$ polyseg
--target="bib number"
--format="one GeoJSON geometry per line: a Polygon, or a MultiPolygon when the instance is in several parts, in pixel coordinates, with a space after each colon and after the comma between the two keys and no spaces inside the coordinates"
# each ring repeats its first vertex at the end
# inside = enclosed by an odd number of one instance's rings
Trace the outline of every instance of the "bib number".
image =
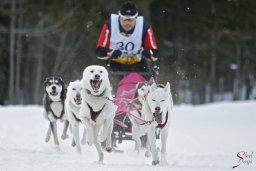
{"type": "Polygon", "coordinates": [[[135,46],[134,43],[130,42],[129,42],[125,44],[123,43],[125,42],[119,42],[117,43],[118,49],[128,51],[133,51],[135,46]]]}

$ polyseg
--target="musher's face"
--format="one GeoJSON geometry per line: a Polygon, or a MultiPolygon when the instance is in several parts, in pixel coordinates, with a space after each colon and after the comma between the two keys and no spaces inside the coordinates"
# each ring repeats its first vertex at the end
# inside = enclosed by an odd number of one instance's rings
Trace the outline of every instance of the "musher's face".
{"type": "Polygon", "coordinates": [[[120,17],[120,22],[122,27],[125,31],[129,31],[135,26],[136,22],[136,18],[128,18],[120,17]]]}

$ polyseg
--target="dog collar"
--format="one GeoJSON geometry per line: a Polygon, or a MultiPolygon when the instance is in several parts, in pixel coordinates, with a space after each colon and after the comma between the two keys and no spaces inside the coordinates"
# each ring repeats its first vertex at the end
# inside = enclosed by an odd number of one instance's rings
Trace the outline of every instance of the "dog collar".
{"type": "Polygon", "coordinates": [[[106,88],[101,94],[97,95],[92,94],[90,90],[86,89],[87,94],[97,97],[101,97],[105,94],[106,88]]]}

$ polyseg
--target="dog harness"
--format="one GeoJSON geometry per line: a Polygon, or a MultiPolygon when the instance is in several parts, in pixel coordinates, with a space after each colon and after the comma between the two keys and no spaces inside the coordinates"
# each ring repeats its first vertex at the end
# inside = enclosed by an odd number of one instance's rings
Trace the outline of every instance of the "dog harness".
{"type": "Polygon", "coordinates": [[[105,103],[102,108],[103,109],[101,109],[98,111],[97,112],[93,111],[93,108],[87,103],[86,103],[88,106],[90,110],[91,121],[92,119],[96,124],[96,120],[97,118],[100,114],[105,106],[105,103]]]}
{"type": "Polygon", "coordinates": [[[52,113],[53,117],[57,120],[57,119],[61,119],[63,116],[65,112],[64,107],[64,101],[60,101],[62,104],[63,108],[61,112],[61,115],[59,117],[55,115],[55,114],[51,107],[49,107],[49,111],[52,113]]]}
{"type": "Polygon", "coordinates": [[[75,114],[72,112],[72,113],[74,117],[77,122],[81,122],[81,120],[77,118],[75,114]]]}
{"type": "Polygon", "coordinates": [[[132,109],[138,112],[138,113],[141,118],[142,115],[141,110],[140,112],[141,108],[142,105],[141,104],[135,101],[135,103],[139,105],[141,107],[139,108],[138,108],[132,103],[129,104],[130,109],[132,109]]]}

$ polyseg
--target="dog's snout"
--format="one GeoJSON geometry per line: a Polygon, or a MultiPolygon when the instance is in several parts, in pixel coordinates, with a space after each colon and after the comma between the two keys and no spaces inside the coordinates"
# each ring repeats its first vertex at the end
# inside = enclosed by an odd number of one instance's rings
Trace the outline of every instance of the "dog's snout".
{"type": "Polygon", "coordinates": [[[55,91],[56,89],[56,87],[54,86],[52,86],[52,90],[55,91]]]}
{"type": "Polygon", "coordinates": [[[158,107],[155,107],[155,112],[159,113],[160,111],[160,107],[156,106],[158,107]]]}
{"type": "Polygon", "coordinates": [[[81,95],[80,94],[76,94],[76,98],[81,98],[81,95]]]}
{"type": "Polygon", "coordinates": [[[98,74],[96,74],[95,77],[95,79],[100,79],[100,75],[98,74]]]}

